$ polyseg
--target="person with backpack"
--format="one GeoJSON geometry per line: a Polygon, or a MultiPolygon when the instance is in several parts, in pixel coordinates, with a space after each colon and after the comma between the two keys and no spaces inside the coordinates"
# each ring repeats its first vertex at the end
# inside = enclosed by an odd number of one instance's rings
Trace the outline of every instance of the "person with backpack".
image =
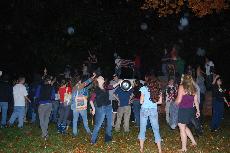
{"type": "Polygon", "coordinates": [[[53,87],[51,85],[51,77],[47,75],[47,76],[44,77],[44,83],[43,83],[37,87],[35,96],[36,100],[37,101],[39,105],[38,107],[38,111],[40,123],[40,127],[42,131],[42,136],[46,141],[48,137],[48,128],[49,120],[52,109],[52,103],[51,103],[55,98],[55,91],[53,87]]]}

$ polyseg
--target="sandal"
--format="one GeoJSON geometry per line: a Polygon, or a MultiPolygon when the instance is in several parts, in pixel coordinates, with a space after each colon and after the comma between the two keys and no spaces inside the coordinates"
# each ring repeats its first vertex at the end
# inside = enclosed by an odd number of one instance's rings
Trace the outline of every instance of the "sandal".
{"type": "Polygon", "coordinates": [[[179,149],[178,152],[187,152],[187,149],[179,149]]]}
{"type": "Polygon", "coordinates": [[[190,144],[190,147],[194,148],[197,147],[197,144],[190,144]]]}

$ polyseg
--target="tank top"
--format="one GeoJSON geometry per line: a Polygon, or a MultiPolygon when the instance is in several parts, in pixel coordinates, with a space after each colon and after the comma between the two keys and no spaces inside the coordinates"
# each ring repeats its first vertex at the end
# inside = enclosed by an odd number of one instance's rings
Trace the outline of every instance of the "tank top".
{"type": "Polygon", "coordinates": [[[191,95],[185,94],[187,95],[183,95],[181,102],[179,105],[179,108],[193,108],[194,98],[194,97],[195,96],[191,95]]]}
{"type": "Polygon", "coordinates": [[[97,86],[95,90],[96,96],[96,100],[95,98],[96,105],[97,107],[106,106],[110,105],[111,103],[111,101],[109,99],[109,92],[107,90],[103,90],[98,87],[97,86]]]}

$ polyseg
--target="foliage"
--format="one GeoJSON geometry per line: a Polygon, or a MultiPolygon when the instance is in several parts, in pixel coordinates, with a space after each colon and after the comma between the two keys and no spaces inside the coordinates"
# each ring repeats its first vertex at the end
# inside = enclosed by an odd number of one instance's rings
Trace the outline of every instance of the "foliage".
{"type": "Polygon", "coordinates": [[[187,0],[189,1],[181,0],[145,0],[145,2],[141,8],[144,9],[154,9],[159,15],[159,17],[165,17],[169,15],[174,13],[177,14],[182,11],[184,7],[188,7],[196,16],[201,17],[206,15],[211,14],[214,12],[218,12],[217,13],[221,11],[229,8],[229,2],[226,0],[187,0]]]}

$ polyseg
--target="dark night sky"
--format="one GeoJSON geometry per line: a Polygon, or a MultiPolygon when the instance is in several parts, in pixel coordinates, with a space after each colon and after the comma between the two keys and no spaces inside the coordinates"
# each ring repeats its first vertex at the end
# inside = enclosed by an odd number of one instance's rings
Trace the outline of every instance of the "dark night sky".
{"type": "Polygon", "coordinates": [[[96,1],[60,0],[53,1],[37,0],[26,1],[26,0],[5,0],[0,2],[1,10],[0,17],[1,29],[0,33],[1,37],[1,67],[12,72],[16,68],[18,72],[29,72],[37,70],[47,66],[54,71],[59,71],[66,63],[77,67],[87,56],[87,50],[91,48],[97,48],[97,53],[101,64],[112,67],[113,52],[116,50],[123,57],[131,58],[136,51],[140,51],[145,64],[148,68],[155,67],[160,67],[159,60],[165,48],[171,48],[173,43],[177,43],[181,47],[180,56],[185,59],[187,63],[196,63],[196,58],[195,54],[198,47],[204,48],[209,56],[213,59],[220,73],[224,74],[225,78],[229,78],[230,74],[228,68],[223,68],[229,64],[230,56],[230,14],[229,10],[218,14],[214,14],[201,18],[195,17],[187,8],[178,15],[174,15],[164,18],[159,18],[154,11],[144,11],[140,10],[141,1],[132,1],[128,3],[124,0],[101,0],[96,1]],[[183,31],[179,31],[177,27],[180,19],[184,12],[189,12],[189,26],[183,31]],[[68,26],[73,26],[76,32],[72,35],[68,35],[67,30],[68,26]],[[147,23],[148,29],[144,31],[140,29],[140,24],[143,22],[147,23]],[[183,40],[182,44],[178,40],[183,40]]]}

